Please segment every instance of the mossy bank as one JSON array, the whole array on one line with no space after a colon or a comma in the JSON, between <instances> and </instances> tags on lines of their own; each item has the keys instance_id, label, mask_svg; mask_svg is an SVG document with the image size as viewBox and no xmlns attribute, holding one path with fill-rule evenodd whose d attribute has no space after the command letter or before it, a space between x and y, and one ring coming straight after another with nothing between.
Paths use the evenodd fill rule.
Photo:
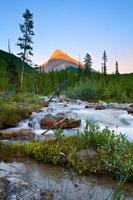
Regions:
<instances>
[{"instance_id":1,"label":"mossy bank","mask_svg":"<svg viewBox=\"0 0 133 200\"><path fill-rule=\"evenodd\" d=\"M36 95L31 93L27 94L23 94L19 93L20 94L14 94L2 93L0 96L0 129L3 129L16 126L16 124L22 120L23 119L27 118L31 115L33 111L36 111L43 107L47 106L47 102L43 101L45 100Z\"/></svg>"}]
</instances>

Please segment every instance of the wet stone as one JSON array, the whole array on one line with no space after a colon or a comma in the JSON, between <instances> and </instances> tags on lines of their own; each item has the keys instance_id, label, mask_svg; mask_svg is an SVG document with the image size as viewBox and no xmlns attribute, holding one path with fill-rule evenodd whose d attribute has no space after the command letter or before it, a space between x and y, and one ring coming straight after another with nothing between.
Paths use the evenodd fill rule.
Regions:
<instances>
[{"instance_id":1,"label":"wet stone","mask_svg":"<svg viewBox=\"0 0 133 200\"><path fill-rule=\"evenodd\" d=\"M55 116L54 116L51 114L46 115L44 118L44 119L41 120L41 127L45 129L46 128L65 128L63 129L72 128L79 127L81 122L81 121L75 113L73 114L71 113L67 114L63 113L59 113Z\"/></svg>"},{"instance_id":2,"label":"wet stone","mask_svg":"<svg viewBox=\"0 0 133 200\"><path fill-rule=\"evenodd\" d=\"M31 129L23 130L24 129L19 130L15 130L11 129L13 130L4 130L6 131L2 130L0 132L0 139L3 140L18 139L25 139L29 140L34 138L35 136L35 135Z\"/></svg>"}]
</instances>

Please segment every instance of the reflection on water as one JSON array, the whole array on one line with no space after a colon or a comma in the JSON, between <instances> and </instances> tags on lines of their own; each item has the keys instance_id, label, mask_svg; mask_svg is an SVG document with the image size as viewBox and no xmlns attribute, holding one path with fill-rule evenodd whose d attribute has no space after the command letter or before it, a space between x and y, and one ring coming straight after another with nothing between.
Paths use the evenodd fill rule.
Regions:
<instances>
[{"instance_id":1,"label":"reflection on water","mask_svg":"<svg viewBox=\"0 0 133 200\"><path fill-rule=\"evenodd\" d=\"M98 200L111 199L113 193L113 189L114 189L116 185L115 181L108 177L100 177L90 176L84 177L78 176L67 171L60 167L54 167L50 165L45 165L44 163L40 163L32 160L24 160L20 162L19 161L10 163L6 163L2 162L0 164L0 177L4 176L8 176L14 178L18 177L17 178L27 182L35 185L43 189L48 189L54 192L54 199L57 200L59 199L64 200L64 199L69 200L78 200L76 199L83 200L94 199ZM131 184L127 184L123 187L125 188L124 190L129 192L128 196L131 196L126 199L130 200L133 199L133 195L132 186Z\"/></svg>"}]
</instances>

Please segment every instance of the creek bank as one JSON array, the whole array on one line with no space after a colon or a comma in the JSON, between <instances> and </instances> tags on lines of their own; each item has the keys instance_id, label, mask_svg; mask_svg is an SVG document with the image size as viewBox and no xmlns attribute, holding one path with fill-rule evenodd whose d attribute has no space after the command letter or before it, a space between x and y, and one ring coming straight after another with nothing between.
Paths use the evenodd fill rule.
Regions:
<instances>
[{"instance_id":1,"label":"creek bank","mask_svg":"<svg viewBox=\"0 0 133 200\"><path fill-rule=\"evenodd\" d=\"M45 107L49 106L48 105L47 99L43 97L44 98L35 95L31 95L33 96L26 94L17 94L9 97L3 96L0 95L0 129L4 130L4 129L16 127L19 122L25 119L27 119L31 116L33 111L37 112L40 108Z\"/></svg>"}]
</instances>

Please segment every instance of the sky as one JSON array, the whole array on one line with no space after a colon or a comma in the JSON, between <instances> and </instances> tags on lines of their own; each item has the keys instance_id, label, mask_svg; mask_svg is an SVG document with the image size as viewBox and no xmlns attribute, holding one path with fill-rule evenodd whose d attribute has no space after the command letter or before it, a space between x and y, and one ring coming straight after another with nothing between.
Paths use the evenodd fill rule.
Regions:
<instances>
[{"instance_id":1,"label":"sky","mask_svg":"<svg viewBox=\"0 0 133 200\"><path fill-rule=\"evenodd\" d=\"M33 13L34 21L34 29L35 35L33 39L34 43L33 47L34 53L32 60L36 64L40 64L48 59L54 50L60 49L67 53L78 60L80 55L81 62L87 52L91 55L93 62L93 68L96 70L101 70L102 56L104 50L106 51L108 59L108 72L114 72L115 68L115 62L118 61L119 65L119 69L121 73L126 73L133 72L133 0L0 0L0 49L7 51L8 49L8 39L10 39L11 47L11 51L16 55L19 51L18 47L16 46L17 40L21 33L18 25L23 23L22 13L28 8Z\"/></svg>"}]
</instances>

